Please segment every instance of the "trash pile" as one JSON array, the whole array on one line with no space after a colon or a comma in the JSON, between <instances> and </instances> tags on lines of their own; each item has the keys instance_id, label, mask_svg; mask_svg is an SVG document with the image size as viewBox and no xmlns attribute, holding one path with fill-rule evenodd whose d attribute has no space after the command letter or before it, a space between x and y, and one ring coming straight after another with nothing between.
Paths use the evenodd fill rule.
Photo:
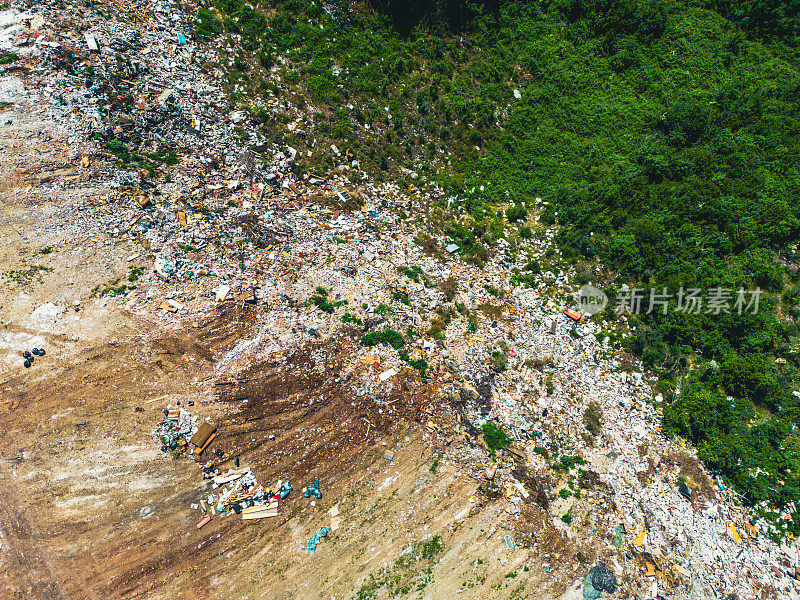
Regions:
<instances>
[{"instance_id":1,"label":"trash pile","mask_svg":"<svg viewBox=\"0 0 800 600\"><path fill-rule=\"evenodd\" d=\"M270 516L277 516L277 501L280 497L280 492L276 493L259 485L255 476L249 469L242 469L238 471L231 471L214 478L214 487L223 486L216 504L216 510L221 516L225 516L231 512L242 515L243 519L258 518Z\"/></svg>"},{"instance_id":2,"label":"trash pile","mask_svg":"<svg viewBox=\"0 0 800 600\"><path fill-rule=\"evenodd\" d=\"M181 407L173 407L169 405L164 410L164 416L161 422L156 425L153 431L153 435L160 444L161 451L177 458L186 454L190 451L190 444L198 442L195 436L198 431L198 417Z\"/></svg>"},{"instance_id":3,"label":"trash pile","mask_svg":"<svg viewBox=\"0 0 800 600\"><path fill-rule=\"evenodd\" d=\"M583 594L584 600L598 600L602 595L604 590L610 594L615 594L617 587L617 581L615 576L607 570L606 563L602 561L588 572L584 580Z\"/></svg>"},{"instance_id":4,"label":"trash pile","mask_svg":"<svg viewBox=\"0 0 800 600\"><path fill-rule=\"evenodd\" d=\"M286 498L293 489L288 481L279 481L276 485L275 490L259 485L255 475L248 467L239 468L238 456L234 461L236 468L227 470L224 474L213 462L199 463L204 479L211 479L213 490L220 490L217 495L213 494L192 505L193 509L200 510L203 514L198 529L208 523L215 512L224 517L230 514L241 514L244 520L256 519L277 516L278 501ZM175 458L187 455L200 456L216 436L217 428L210 423L204 422L198 427L198 418L181 407L174 408L170 405L164 409L164 418L154 429L153 434L161 445L162 452L169 453ZM217 456L222 457L222 452L218 451Z\"/></svg>"}]
</instances>

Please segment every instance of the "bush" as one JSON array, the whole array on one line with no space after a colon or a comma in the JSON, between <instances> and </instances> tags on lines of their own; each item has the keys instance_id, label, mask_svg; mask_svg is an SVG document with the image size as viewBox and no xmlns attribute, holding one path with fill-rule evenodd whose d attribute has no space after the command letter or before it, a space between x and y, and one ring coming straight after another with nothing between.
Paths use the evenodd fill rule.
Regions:
<instances>
[{"instance_id":1,"label":"bush","mask_svg":"<svg viewBox=\"0 0 800 600\"><path fill-rule=\"evenodd\" d=\"M440 535L436 535L423 543L421 557L423 559L432 558L441 552L444 548Z\"/></svg>"},{"instance_id":2,"label":"bush","mask_svg":"<svg viewBox=\"0 0 800 600\"><path fill-rule=\"evenodd\" d=\"M559 468L565 471L570 471L577 466L586 464L586 460L579 456L570 456L566 455L561 457L558 467Z\"/></svg>"},{"instance_id":3,"label":"bush","mask_svg":"<svg viewBox=\"0 0 800 600\"><path fill-rule=\"evenodd\" d=\"M507 209L506 216L509 222L513 223L519 221L525 221L528 216L528 211L524 207L520 206L516 206L511 208Z\"/></svg>"},{"instance_id":4,"label":"bush","mask_svg":"<svg viewBox=\"0 0 800 600\"><path fill-rule=\"evenodd\" d=\"M556 214L555 205L549 204L544 210L540 216L540 222L546 225L550 226L556 224Z\"/></svg>"},{"instance_id":5,"label":"bush","mask_svg":"<svg viewBox=\"0 0 800 600\"><path fill-rule=\"evenodd\" d=\"M195 33L200 38L212 38L218 35L222 32L222 22L208 9L200 7L197 12L195 24Z\"/></svg>"},{"instance_id":6,"label":"bush","mask_svg":"<svg viewBox=\"0 0 800 600\"><path fill-rule=\"evenodd\" d=\"M317 287L314 295L309 298L309 303L316 306L325 313L333 313L336 308L347 304L347 300L332 302L328 301L328 291L322 287ZM240 263L240 267L244 266L244 263Z\"/></svg>"},{"instance_id":7,"label":"bush","mask_svg":"<svg viewBox=\"0 0 800 600\"><path fill-rule=\"evenodd\" d=\"M361 325L363 324L362 320L358 318L350 313L345 313L341 319L343 323L347 323L357 325Z\"/></svg>"},{"instance_id":8,"label":"bush","mask_svg":"<svg viewBox=\"0 0 800 600\"><path fill-rule=\"evenodd\" d=\"M403 346L405 342L401 334L393 330L385 330L385 331L369 333L362 337L361 345L368 347L372 347L381 344L388 345L397 350Z\"/></svg>"},{"instance_id":9,"label":"bush","mask_svg":"<svg viewBox=\"0 0 800 600\"><path fill-rule=\"evenodd\" d=\"M513 441L505 432L501 427L492 421L487 421L481 428L485 442L489 448L493 457L497 449L498 450L503 449L512 443Z\"/></svg>"}]
</instances>

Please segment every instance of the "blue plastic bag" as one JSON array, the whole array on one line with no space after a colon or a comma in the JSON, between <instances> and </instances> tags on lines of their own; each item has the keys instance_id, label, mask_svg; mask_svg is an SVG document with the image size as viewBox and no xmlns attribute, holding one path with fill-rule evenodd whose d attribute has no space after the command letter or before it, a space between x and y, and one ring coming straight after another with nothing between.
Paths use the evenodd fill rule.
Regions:
<instances>
[{"instance_id":1,"label":"blue plastic bag","mask_svg":"<svg viewBox=\"0 0 800 600\"><path fill-rule=\"evenodd\" d=\"M283 483L279 491L279 498L282 500L286 498L293 489L289 482L288 481Z\"/></svg>"},{"instance_id":2,"label":"blue plastic bag","mask_svg":"<svg viewBox=\"0 0 800 600\"><path fill-rule=\"evenodd\" d=\"M321 499L322 495L319 486L319 479L314 479L312 483L307 486L306 490L303 494L305 498L309 498L313 494L317 499Z\"/></svg>"},{"instance_id":3,"label":"blue plastic bag","mask_svg":"<svg viewBox=\"0 0 800 600\"><path fill-rule=\"evenodd\" d=\"M309 552L314 553L318 544L319 544L322 538L327 536L331 528L324 526L316 533L312 539L308 541L306 547Z\"/></svg>"}]
</instances>

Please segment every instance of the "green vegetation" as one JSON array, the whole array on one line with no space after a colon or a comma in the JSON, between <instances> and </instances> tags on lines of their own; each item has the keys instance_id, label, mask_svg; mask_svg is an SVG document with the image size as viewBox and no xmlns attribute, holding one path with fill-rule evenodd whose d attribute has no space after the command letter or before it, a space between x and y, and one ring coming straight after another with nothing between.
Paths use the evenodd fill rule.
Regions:
<instances>
[{"instance_id":1,"label":"green vegetation","mask_svg":"<svg viewBox=\"0 0 800 600\"><path fill-rule=\"evenodd\" d=\"M439 465L440 463L440 455L437 455L432 462L431 466L430 467L430 472L434 474L437 474Z\"/></svg>"},{"instance_id":2,"label":"green vegetation","mask_svg":"<svg viewBox=\"0 0 800 600\"><path fill-rule=\"evenodd\" d=\"M423 358L415 359L411 359L409 355L406 351L402 350L398 350L398 356L405 362L409 364L413 368L418 370L421 376L424 380L428 366L427 361Z\"/></svg>"},{"instance_id":3,"label":"green vegetation","mask_svg":"<svg viewBox=\"0 0 800 600\"><path fill-rule=\"evenodd\" d=\"M343 323L348 323L361 326L364 322L359 318L355 316L348 312L343 315L341 319Z\"/></svg>"},{"instance_id":4,"label":"green vegetation","mask_svg":"<svg viewBox=\"0 0 800 600\"><path fill-rule=\"evenodd\" d=\"M405 343L401 334L393 330L390 329L385 331L369 333L362 337L361 344L366 347L372 347L381 344L385 344L390 346L396 350L399 350Z\"/></svg>"},{"instance_id":5,"label":"green vegetation","mask_svg":"<svg viewBox=\"0 0 800 600\"><path fill-rule=\"evenodd\" d=\"M0 56L0 65L5 65L10 64L14 62L19 59L18 55L14 53L7 53Z\"/></svg>"},{"instance_id":6,"label":"green vegetation","mask_svg":"<svg viewBox=\"0 0 800 600\"><path fill-rule=\"evenodd\" d=\"M369 347L373 347L381 344L390 346L398 351L398 355L400 359L407 363L413 368L419 371L421 378L425 377L428 365L424 358L412 359L406 350L401 349L406 344L402 335L394 330L389 329L382 331L369 333L363 336L360 342L362 346Z\"/></svg>"},{"instance_id":7,"label":"green vegetation","mask_svg":"<svg viewBox=\"0 0 800 600\"><path fill-rule=\"evenodd\" d=\"M40 253L44 255L50 254L53 250L52 246L45 246L40 249Z\"/></svg>"},{"instance_id":8,"label":"green vegetation","mask_svg":"<svg viewBox=\"0 0 800 600\"><path fill-rule=\"evenodd\" d=\"M41 282L42 280L43 273L52 272L53 268L41 265L33 265L27 268L18 270L11 270L3 273L2 277L15 284L24 286L36 282Z\"/></svg>"},{"instance_id":9,"label":"green vegetation","mask_svg":"<svg viewBox=\"0 0 800 600\"><path fill-rule=\"evenodd\" d=\"M405 290L398 290L393 293L392 298L397 301L410 306L410 300L408 295Z\"/></svg>"},{"instance_id":10,"label":"green vegetation","mask_svg":"<svg viewBox=\"0 0 800 600\"><path fill-rule=\"evenodd\" d=\"M499 289L494 286L490 284L485 284L483 287L489 294L497 298L501 299L505 297L506 293L504 290Z\"/></svg>"},{"instance_id":11,"label":"green vegetation","mask_svg":"<svg viewBox=\"0 0 800 600\"><path fill-rule=\"evenodd\" d=\"M556 464L555 467L564 471L570 471L577 466L586 464L586 460L579 456L569 456L565 455L560 458L559 463Z\"/></svg>"},{"instance_id":12,"label":"green vegetation","mask_svg":"<svg viewBox=\"0 0 800 600\"><path fill-rule=\"evenodd\" d=\"M378 315L389 315L394 314L394 310L388 306L384 304L379 304L374 310L373 312Z\"/></svg>"},{"instance_id":13,"label":"green vegetation","mask_svg":"<svg viewBox=\"0 0 800 600\"><path fill-rule=\"evenodd\" d=\"M422 283L426 287L433 287L433 283L425 276L421 268L421 267L414 265L403 270L403 274L407 277L413 281L417 283Z\"/></svg>"},{"instance_id":14,"label":"green vegetation","mask_svg":"<svg viewBox=\"0 0 800 600\"><path fill-rule=\"evenodd\" d=\"M436 564L444 546L440 536L436 535L426 540L414 542L410 548L399 556L393 564L370 575L367 580L358 590L355 597L359 600L370 600L376 597L382 588L386 587L390 598L396 598L407 594L413 590L420 591L433 580L433 568Z\"/></svg>"},{"instance_id":15,"label":"green vegetation","mask_svg":"<svg viewBox=\"0 0 800 600\"><path fill-rule=\"evenodd\" d=\"M136 289L136 286L125 284L119 284L121 278L115 278L105 284L94 286L90 295L91 298L101 298L105 296L115 297L124 295L129 291Z\"/></svg>"},{"instance_id":16,"label":"green vegetation","mask_svg":"<svg viewBox=\"0 0 800 600\"><path fill-rule=\"evenodd\" d=\"M758 314L677 312L675 297L665 315L658 310L629 319L636 332L620 342L660 378L664 397L664 433L691 439L708 466L718 471L753 503L765 501L778 508L800 501L800 438L795 431L800 405L791 392L800 386L800 251L800 114L800 20L792 3L784 1L734 2L730 0L523 1L475 3L381 0L361 5L334 4L329 12L310 0L276 0L254 6L242 0L212 0L197 11L197 34L207 37L241 35L228 76L233 102L246 104L249 98L296 93L314 109L315 149L329 142L351 149L363 168L378 180L405 178L404 167L421 175L413 184L421 189L435 181L445 192L439 206L441 227L416 238L427 254L441 255L434 233L458 244L461 258L481 266L499 247L499 239L530 236L541 226L559 225L557 246L510 276L513 285L537 285L535 274L559 260L564 264L589 263L611 282L609 309L599 317L616 321L613 306L621 283L678 293L679 288L728 289L735 302L739 288L764 290ZM311 147L279 119L268 117L260 124L266 137L293 144L303 157ZM333 166L332 158L316 151L301 168ZM279 54L284 59L281 86L265 68ZM800 535L800 516L788 528Z\"/></svg>"},{"instance_id":17,"label":"green vegetation","mask_svg":"<svg viewBox=\"0 0 800 600\"><path fill-rule=\"evenodd\" d=\"M602 411L600 405L595 401L591 401L587 406L584 412L583 421L587 431L593 435L597 435L600 431L602 426Z\"/></svg>"},{"instance_id":18,"label":"green vegetation","mask_svg":"<svg viewBox=\"0 0 800 600\"><path fill-rule=\"evenodd\" d=\"M513 438L512 440L499 425L492 421L487 421L481 428L483 435L485 441L490 450L492 457L494 457L497 450L503 449L513 442Z\"/></svg>"},{"instance_id":19,"label":"green vegetation","mask_svg":"<svg viewBox=\"0 0 800 600\"><path fill-rule=\"evenodd\" d=\"M435 535L422 543L421 559L432 558L441 553L444 547L439 535Z\"/></svg>"},{"instance_id":20,"label":"green vegetation","mask_svg":"<svg viewBox=\"0 0 800 600\"><path fill-rule=\"evenodd\" d=\"M499 344L499 348L491 352L491 364L494 370L500 372L504 371L507 369L509 354L509 348L506 342L501 341Z\"/></svg>"},{"instance_id":21,"label":"green vegetation","mask_svg":"<svg viewBox=\"0 0 800 600\"><path fill-rule=\"evenodd\" d=\"M335 309L347 304L347 300L335 301L333 302L329 301L328 296L329 292L323 287L317 287L314 294L309 298L308 302L318 308L322 311L328 313L333 313Z\"/></svg>"},{"instance_id":22,"label":"green vegetation","mask_svg":"<svg viewBox=\"0 0 800 600\"><path fill-rule=\"evenodd\" d=\"M178 163L177 157L174 153L168 152L145 153L139 154L130 152L125 144L117 140L112 140L105 143L105 148L115 156L120 166L128 167L129 165L137 166L146 170L149 176L152 176L161 164L170 166Z\"/></svg>"},{"instance_id":23,"label":"green vegetation","mask_svg":"<svg viewBox=\"0 0 800 600\"><path fill-rule=\"evenodd\" d=\"M144 272L144 267L138 266L130 266L129 268L128 281L133 282L137 281Z\"/></svg>"}]
</instances>

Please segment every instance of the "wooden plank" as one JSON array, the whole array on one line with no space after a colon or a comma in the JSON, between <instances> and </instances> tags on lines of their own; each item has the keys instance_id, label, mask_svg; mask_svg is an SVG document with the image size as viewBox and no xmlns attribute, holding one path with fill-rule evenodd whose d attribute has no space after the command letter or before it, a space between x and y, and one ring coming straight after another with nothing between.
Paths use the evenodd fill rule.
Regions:
<instances>
[{"instance_id":1,"label":"wooden plank","mask_svg":"<svg viewBox=\"0 0 800 600\"><path fill-rule=\"evenodd\" d=\"M269 504L265 505L251 506L243 509L242 514L249 514L276 509L277 509L278 505L278 501L274 501Z\"/></svg>"},{"instance_id":2,"label":"wooden plank","mask_svg":"<svg viewBox=\"0 0 800 600\"><path fill-rule=\"evenodd\" d=\"M248 507L242 511L242 520L249 520L265 518L278 516L278 502L273 502L268 505Z\"/></svg>"},{"instance_id":3,"label":"wooden plank","mask_svg":"<svg viewBox=\"0 0 800 600\"><path fill-rule=\"evenodd\" d=\"M195 433L190 440L189 442L198 447L203 446L210 436L215 432L216 432L216 428L212 424L205 422L200 425L198 429Z\"/></svg>"},{"instance_id":4,"label":"wooden plank","mask_svg":"<svg viewBox=\"0 0 800 600\"><path fill-rule=\"evenodd\" d=\"M203 446L198 449L195 449L195 454L200 455L216 436L216 430L207 440Z\"/></svg>"}]
</instances>

